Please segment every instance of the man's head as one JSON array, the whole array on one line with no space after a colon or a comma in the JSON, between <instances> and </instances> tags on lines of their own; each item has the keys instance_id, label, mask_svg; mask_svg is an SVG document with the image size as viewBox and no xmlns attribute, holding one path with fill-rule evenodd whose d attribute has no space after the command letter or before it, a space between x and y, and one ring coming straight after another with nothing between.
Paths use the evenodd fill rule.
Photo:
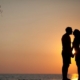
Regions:
<instances>
[{"instance_id":1,"label":"man's head","mask_svg":"<svg viewBox=\"0 0 80 80\"><path fill-rule=\"evenodd\" d=\"M68 35L72 34L72 28L71 27L67 27L65 30L67 34L70 34Z\"/></svg>"}]
</instances>

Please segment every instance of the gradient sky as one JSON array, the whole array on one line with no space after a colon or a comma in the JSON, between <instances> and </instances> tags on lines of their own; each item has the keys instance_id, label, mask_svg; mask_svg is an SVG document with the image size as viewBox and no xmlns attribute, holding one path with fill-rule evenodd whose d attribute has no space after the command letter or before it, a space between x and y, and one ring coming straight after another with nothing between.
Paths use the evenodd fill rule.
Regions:
<instances>
[{"instance_id":1,"label":"gradient sky","mask_svg":"<svg viewBox=\"0 0 80 80\"><path fill-rule=\"evenodd\" d=\"M64 33L65 33L65 29L67 26L71 26L73 29L74 30L75 28L80 29L80 0L0 0L1 9L3 10L2 16L0 13L0 73L39 73L37 74L43 73L47 74L51 73L61 73L62 62L61 51L62 46L61 45L61 38ZM69 69L69 73L77 73L76 66L74 59L72 59L72 64L71 64ZM71 36L71 40L73 40L73 36Z\"/></svg>"}]
</instances>

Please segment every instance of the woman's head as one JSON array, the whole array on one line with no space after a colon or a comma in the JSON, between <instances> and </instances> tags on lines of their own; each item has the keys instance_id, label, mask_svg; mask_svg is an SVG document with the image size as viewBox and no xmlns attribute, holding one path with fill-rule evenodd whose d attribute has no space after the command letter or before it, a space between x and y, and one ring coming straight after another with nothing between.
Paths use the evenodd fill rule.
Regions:
<instances>
[{"instance_id":1,"label":"woman's head","mask_svg":"<svg viewBox=\"0 0 80 80\"><path fill-rule=\"evenodd\" d=\"M75 37L79 37L80 33L80 31L77 29L76 28L73 32L73 34Z\"/></svg>"}]
</instances>

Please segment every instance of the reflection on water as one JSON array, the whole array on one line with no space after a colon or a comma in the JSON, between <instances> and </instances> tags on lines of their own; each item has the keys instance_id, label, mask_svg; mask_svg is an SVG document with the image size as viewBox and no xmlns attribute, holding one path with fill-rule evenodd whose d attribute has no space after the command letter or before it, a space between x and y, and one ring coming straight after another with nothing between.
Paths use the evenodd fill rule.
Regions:
<instances>
[{"instance_id":1,"label":"reflection on water","mask_svg":"<svg viewBox=\"0 0 80 80\"><path fill-rule=\"evenodd\" d=\"M71 76L71 80L78 80L78 74L72 74Z\"/></svg>"}]
</instances>

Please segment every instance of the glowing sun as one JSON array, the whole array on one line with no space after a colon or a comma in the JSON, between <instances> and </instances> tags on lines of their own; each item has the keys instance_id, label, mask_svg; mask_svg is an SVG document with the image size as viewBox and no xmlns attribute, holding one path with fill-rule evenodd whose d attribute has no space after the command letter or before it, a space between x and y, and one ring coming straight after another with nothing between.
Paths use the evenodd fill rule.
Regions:
<instances>
[{"instance_id":1,"label":"glowing sun","mask_svg":"<svg viewBox=\"0 0 80 80\"><path fill-rule=\"evenodd\" d=\"M74 48L73 47L72 54L76 54L74 53L76 52Z\"/></svg>"}]
</instances>

